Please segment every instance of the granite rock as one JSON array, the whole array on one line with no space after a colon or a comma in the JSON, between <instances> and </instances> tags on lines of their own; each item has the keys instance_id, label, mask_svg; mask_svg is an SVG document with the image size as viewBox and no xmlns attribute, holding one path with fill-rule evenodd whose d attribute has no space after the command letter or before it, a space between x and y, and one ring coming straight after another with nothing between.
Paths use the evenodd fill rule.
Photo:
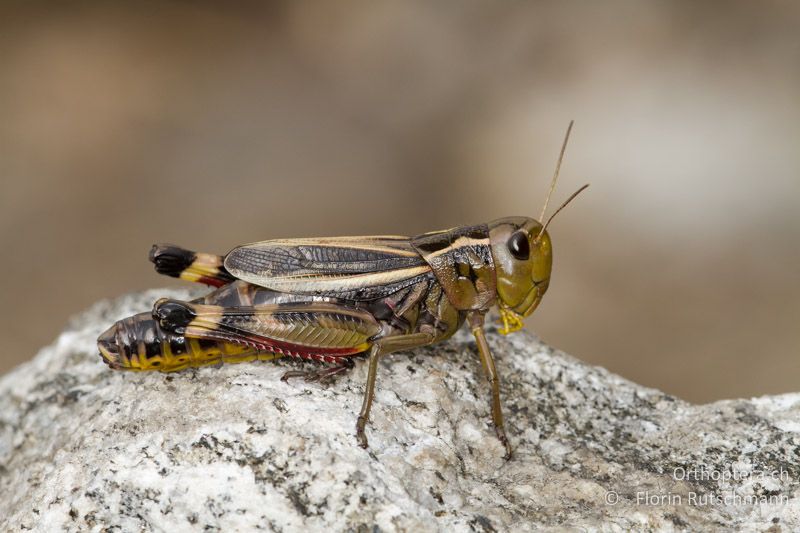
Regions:
<instances>
[{"instance_id":1,"label":"granite rock","mask_svg":"<svg viewBox=\"0 0 800 533\"><path fill-rule=\"evenodd\" d=\"M547 346L527 332L504 337L491 330L487 336L496 356L509 435L516 454L507 462L489 424L489 391L470 335L465 330L441 345L386 357L381 363L367 451L355 445L354 428L367 370L363 363L330 385L279 381L283 372L300 364L290 361L232 365L167 374L110 372L95 351L95 337L114 320L149 308L158 296L188 297L187 291L159 290L100 303L76 319L58 339L29 362L0 378L0 530L184 531L317 530L343 531L517 531L573 528L614 531L740 528L748 530L790 531L800 527L800 393L696 406L589 365Z\"/></svg>"}]
</instances>

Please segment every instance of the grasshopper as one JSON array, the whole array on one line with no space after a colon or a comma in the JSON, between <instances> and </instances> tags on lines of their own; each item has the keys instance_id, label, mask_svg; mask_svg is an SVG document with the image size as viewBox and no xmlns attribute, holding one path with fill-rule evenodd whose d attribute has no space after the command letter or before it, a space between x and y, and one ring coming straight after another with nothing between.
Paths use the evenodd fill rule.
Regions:
<instances>
[{"instance_id":1,"label":"grasshopper","mask_svg":"<svg viewBox=\"0 0 800 533\"><path fill-rule=\"evenodd\" d=\"M415 237L393 236L368 236L269 240L238 246L224 256L193 252L171 245L154 245L149 257L159 273L216 287L209 295L187 302L170 299L158 299L151 311L120 320L97 339L101 357L112 369L169 372L203 365L273 359L286 356L332 364L318 371L288 371L282 379L302 377L307 381L327 380L352 368L356 356L365 356L369 364L363 403L356 424L356 440L365 449L368 444L365 430L373 401L379 359L386 354L438 343L450 337L466 322L474 336L482 366L491 387L492 422L508 458L512 451L505 432L498 375L484 332L485 314L497 305L502 321L501 333L506 334L522 328L524 319L537 308L550 283L553 250L547 228L555 216L589 184L574 192L544 223L528 217L505 217L488 223L427 233ZM544 221L547 205L555 187L573 122L568 127L540 219Z\"/></svg>"}]
</instances>

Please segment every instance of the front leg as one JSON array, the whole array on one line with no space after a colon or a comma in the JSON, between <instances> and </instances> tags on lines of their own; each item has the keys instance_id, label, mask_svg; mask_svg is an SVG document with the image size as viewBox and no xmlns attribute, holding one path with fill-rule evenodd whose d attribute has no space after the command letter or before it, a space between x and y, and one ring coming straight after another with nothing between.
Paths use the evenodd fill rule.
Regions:
<instances>
[{"instance_id":1,"label":"front leg","mask_svg":"<svg viewBox=\"0 0 800 533\"><path fill-rule=\"evenodd\" d=\"M505 447L506 451L505 459L510 459L512 455L512 449L505 433L504 422L500 400L499 381L491 352L483 330L484 320L484 314L479 312L472 312L467 316L469 325L476 340L481 361L483 368L492 390L492 419L494 424L497 437Z\"/></svg>"}]
</instances>

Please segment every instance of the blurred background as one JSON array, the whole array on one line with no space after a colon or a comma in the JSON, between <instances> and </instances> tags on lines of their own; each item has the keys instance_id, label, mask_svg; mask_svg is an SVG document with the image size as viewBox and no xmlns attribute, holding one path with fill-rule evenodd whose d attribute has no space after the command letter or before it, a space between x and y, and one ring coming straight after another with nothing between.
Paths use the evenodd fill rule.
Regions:
<instances>
[{"instance_id":1,"label":"blurred background","mask_svg":"<svg viewBox=\"0 0 800 533\"><path fill-rule=\"evenodd\" d=\"M577 121L553 204L557 205L585 181L593 184L552 226L555 254L554 275L547 297L527 325L552 345L628 378L695 402L800 390L800 4L788 1L678 2L377 2L361 0L342 2L196 2L0 3L0 247L3 251L0 373L30 358L61 331L70 316L99 300L150 287L183 284L156 275L146 257L152 242L174 242L193 249L222 253L239 243L280 237L387 233L408 235L511 215L538 216L568 120Z\"/></svg>"}]
</instances>

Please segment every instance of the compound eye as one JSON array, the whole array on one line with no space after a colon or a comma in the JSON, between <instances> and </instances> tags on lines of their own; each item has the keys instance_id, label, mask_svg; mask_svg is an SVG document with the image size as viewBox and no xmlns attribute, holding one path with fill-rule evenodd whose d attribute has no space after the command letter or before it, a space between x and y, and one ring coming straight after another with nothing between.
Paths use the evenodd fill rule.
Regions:
<instances>
[{"instance_id":1,"label":"compound eye","mask_svg":"<svg viewBox=\"0 0 800 533\"><path fill-rule=\"evenodd\" d=\"M522 231L516 231L509 239L507 245L510 252L517 260L525 260L529 259L530 253L530 247L528 237L526 233Z\"/></svg>"}]
</instances>

